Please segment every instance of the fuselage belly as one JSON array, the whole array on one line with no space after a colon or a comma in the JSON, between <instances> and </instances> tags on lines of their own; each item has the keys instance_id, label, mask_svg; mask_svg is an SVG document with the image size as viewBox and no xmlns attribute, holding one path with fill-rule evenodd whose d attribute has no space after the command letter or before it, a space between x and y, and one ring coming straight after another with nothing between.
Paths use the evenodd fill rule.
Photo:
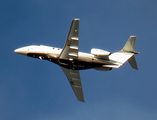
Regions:
<instances>
[{"instance_id":1,"label":"fuselage belly","mask_svg":"<svg viewBox=\"0 0 157 120\"><path fill-rule=\"evenodd\" d=\"M66 68L76 70L80 70L94 68L102 67L102 65L113 64L108 61L106 61L94 58L94 55L86 53L79 52L78 57L77 59L60 59L59 63L58 60L58 59L62 49L58 48L55 49L61 50L57 52L53 51L42 52L38 53L36 51L36 53L32 51L29 50L28 54L27 52L27 56L39 59L46 60L47 60L54 63ZM49 48L50 47L46 48L49 49ZM52 49L54 49L53 46Z\"/></svg>"}]
</instances>

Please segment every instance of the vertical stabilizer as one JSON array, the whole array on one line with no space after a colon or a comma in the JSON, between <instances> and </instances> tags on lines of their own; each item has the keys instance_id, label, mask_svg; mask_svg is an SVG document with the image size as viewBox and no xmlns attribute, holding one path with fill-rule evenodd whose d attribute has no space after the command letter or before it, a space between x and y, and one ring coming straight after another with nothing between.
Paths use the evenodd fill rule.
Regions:
<instances>
[{"instance_id":1,"label":"vertical stabilizer","mask_svg":"<svg viewBox=\"0 0 157 120\"><path fill-rule=\"evenodd\" d=\"M126 43L121 51L126 52L134 53L135 54L139 54L139 52L135 51L134 50L135 42L136 40L136 36L130 36L130 37Z\"/></svg>"},{"instance_id":2,"label":"vertical stabilizer","mask_svg":"<svg viewBox=\"0 0 157 120\"><path fill-rule=\"evenodd\" d=\"M135 42L136 40L136 36L130 36L130 37L126 43L121 51L123 52L127 52L136 54L140 54L138 53L140 52L134 51ZM132 67L133 68L137 70L138 70L137 64L136 61L134 54L130 59L128 59L129 62Z\"/></svg>"},{"instance_id":3,"label":"vertical stabilizer","mask_svg":"<svg viewBox=\"0 0 157 120\"><path fill-rule=\"evenodd\" d=\"M136 36L130 36L130 37L124 46L122 50L123 51L131 52L134 51L135 42L136 40Z\"/></svg>"},{"instance_id":4,"label":"vertical stabilizer","mask_svg":"<svg viewBox=\"0 0 157 120\"><path fill-rule=\"evenodd\" d=\"M136 60L134 55L128 60L130 64L132 67L133 68L137 70L138 70L138 69L137 65Z\"/></svg>"}]
</instances>

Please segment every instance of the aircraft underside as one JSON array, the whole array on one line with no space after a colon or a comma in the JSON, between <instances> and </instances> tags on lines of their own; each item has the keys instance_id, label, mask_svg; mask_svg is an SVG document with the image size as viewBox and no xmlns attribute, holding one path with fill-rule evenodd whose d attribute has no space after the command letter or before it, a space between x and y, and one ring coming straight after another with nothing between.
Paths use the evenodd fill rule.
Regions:
<instances>
[{"instance_id":1,"label":"aircraft underside","mask_svg":"<svg viewBox=\"0 0 157 120\"><path fill-rule=\"evenodd\" d=\"M73 59L75 60L63 59L59 59L59 63L58 61L58 57L54 55L50 55L44 54L46 55L42 54L28 53L27 56L43 60L47 60L51 62L55 63L61 66L62 67L69 69L76 70L90 69L93 68L102 68L104 64L105 65L109 65L109 62L105 63L107 62L103 62L99 61L95 62L93 58L91 61L89 60ZM110 63L111 65L113 64L111 63ZM110 68L109 70L111 70ZM91 62L92 61L94 62Z\"/></svg>"}]
</instances>

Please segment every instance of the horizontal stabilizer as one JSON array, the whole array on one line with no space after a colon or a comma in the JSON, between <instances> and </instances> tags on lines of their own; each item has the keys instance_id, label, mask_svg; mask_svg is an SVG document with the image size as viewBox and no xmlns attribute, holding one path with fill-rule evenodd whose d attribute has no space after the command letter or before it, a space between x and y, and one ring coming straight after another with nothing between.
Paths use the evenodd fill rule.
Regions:
<instances>
[{"instance_id":1,"label":"horizontal stabilizer","mask_svg":"<svg viewBox=\"0 0 157 120\"><path fill-rule=\"evenodd\" d=\"M112 54L109 56L109 59L118 63L121 65L123 64L130 58L134 55L133 53L123 52L116 52Z\"/></svg>"}]
</instances>

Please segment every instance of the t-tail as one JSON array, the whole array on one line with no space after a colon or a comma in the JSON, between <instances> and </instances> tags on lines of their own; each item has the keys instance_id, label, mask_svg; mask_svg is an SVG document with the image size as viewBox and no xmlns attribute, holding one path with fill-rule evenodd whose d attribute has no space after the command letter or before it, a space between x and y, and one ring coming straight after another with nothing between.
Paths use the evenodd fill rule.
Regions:
<instances>
[{"instance_id":1,"label":"t-tail","mask_svg":"<svg viewBox=\"0 0 157 120\"><path fill-rule=\"evenodd\" d=\"M134 50L134 49L136 38L136 36L130 36L130 37L124 46L123 49L110 55L109 58L111 60L116 61L119 65L119 67L125 63L126 61L130 61L129 62L132 67L133 68L137 70L138 70L138 67L135 59L135 55L133 54L138 54L140 53Z\"/></svg>"}]
</instances>

